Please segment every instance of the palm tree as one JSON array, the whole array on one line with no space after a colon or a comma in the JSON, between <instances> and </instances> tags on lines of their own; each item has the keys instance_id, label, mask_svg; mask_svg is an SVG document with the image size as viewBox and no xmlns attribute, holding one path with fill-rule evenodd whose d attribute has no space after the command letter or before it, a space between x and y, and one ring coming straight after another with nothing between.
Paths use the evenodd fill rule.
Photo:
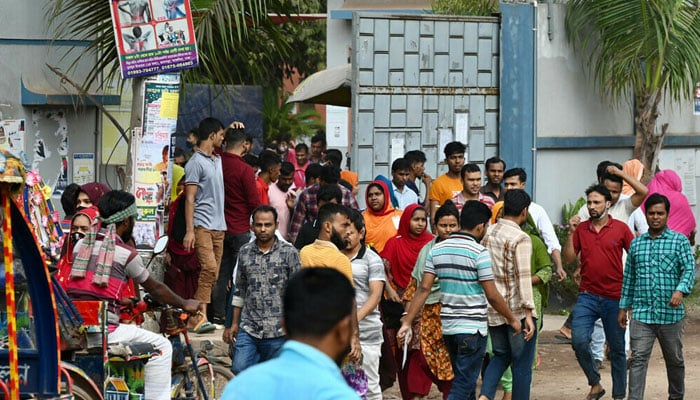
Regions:
<instances>
[{"instance_id":1,"label":"palm tree","mask_svg":"<svg viewBox=\"0 0 700 400\"><path fill-rule=\"evenodd\" d=\"M241 81L243 74L254 81L266 76L266 69L290 48L277 25L273 24L268 17L268 3L273 3L279 11L283 9L284 3L274 0L190 0L199 55L199 68L183 71L183 81L228 84ZM49 23L55 30L55 37L86 41L90 44L70 63L69 70L77 64L79 58L87 55L96 57L95 67L85 78L82 84L84 91L96 84L101 85L105 82L118 82L120 77L117 49L113 31L109 1L79 0L54 0L48 10ZM141 126L142 90L143 78L133 78L132 83L132 105L130 126ZM266 51L261 51L254 64L240 55L255 49L249 37L254 33L267 43ZM125 182L124 190L130 190L132 172L131 151L128 149ZM239 68L242 63L247 64L245 68ZM128 137L123 131L121 136ZM131 131L117 127L124 131Z\"/></svg>"},{"instance_id":2,"label":"palm tree","mask_svg":"<svg viewBox=\"0 0 700 400\"><path fill-rule=\"evenodd\" d=\"M688 0L569 0L565 20L565 27L568 38L574 49L584 54L587 65L602 93L613 102L634 98L635 136L634 157L640 160L651 171L655 171L658 155L669 124L664 124L657 130L660 102L666 98L675 103L693 98L693 88L700 75L700 16L697 2Z\"/></svg>"}]
</instances>

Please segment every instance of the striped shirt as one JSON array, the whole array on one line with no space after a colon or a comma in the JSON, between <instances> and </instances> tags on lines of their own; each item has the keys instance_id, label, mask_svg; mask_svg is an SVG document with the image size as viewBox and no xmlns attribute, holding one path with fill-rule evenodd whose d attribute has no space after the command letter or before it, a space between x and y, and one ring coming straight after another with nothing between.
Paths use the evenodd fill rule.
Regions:
<instances>
[{"instance_id":1,"label":"striped shirt","mask_svg":"<svg viewBox=\"0 0 700 400\"><path fill-rule=\"evenodd\" d=\"M503 297L515 318L519 320L525 318L525 310L532 310L532 318L537 317L532 291L531 274L531 267L532 245L529 236L514 222L503 217L494 225L490 226L481 243L488 249L491 255L493 266L494 282L498 291ZM488 314L488 321L490 326L496 326L509 323L505 318L489 305Z\"/></svg>"},{"instance_id":2,"label":"striped shirt","mask_svg":"<svg viewBox=\"0 0 700 400\"><path fill-rule=\"evenodd\" d=\"M443 334L447 335L479 333L485 337L487 333L487 300L480 282L493 280L490 253L470 235L462 232L454 232L448 239L436 244L427 256L424 272L436 275L439 279L442 305L440 314L443 328Z\"/></svg>"},{"instance_id":3,"label":"striped shirt","mask_svg":"<svg viewBox=\"0 0 700 400\"><path fill-rule=\"evenodd\" d=\"M673 324L684 318L685 314L683 303L676 307L672 307L668 304L674 291L680 291L686 295L690 294L695 282L695 262L689 241L686 236L667 229L654 239L647 233L633 240L629 250L623 277L622 294L619 304L620 309L632 309L632 318L647 324Z\"/></svg>"}]
</instances>

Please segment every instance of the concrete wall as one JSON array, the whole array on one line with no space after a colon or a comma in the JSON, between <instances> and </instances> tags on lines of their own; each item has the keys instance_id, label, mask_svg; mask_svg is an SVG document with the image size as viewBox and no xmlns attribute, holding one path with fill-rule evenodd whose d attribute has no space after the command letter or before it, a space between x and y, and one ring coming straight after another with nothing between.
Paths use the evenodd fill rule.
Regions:
<instances>
[{"instance_id":1,"label":"concrete wall","mask_svg":"<svg viewBox=\"0 0 700 400\"><path fill-rule=\"evenodd\" d=\"M538 31L538 56L537 65L538 75L537 118L538 136L590 136L613 135L630 135L633 131L632 111L629 104L621 104L615 109L602 100L598 91L594 89L583 65L582 59L575 54L569 45L564 30L565 5L559 4L540 4L537 11ZM548 8L552 9L552 41L548 36Z\"/></svg>"},{"instance_id":2,"label":"concrete wall","mask_svg":"<svg viewBox=\"0 0 700 400\"><path fill-rule=\"evenodd\" d=\"M351 58L353 36L352 31L352 19L335 19L331 18L331 10L336 10L341 8L345 2L344 0L328 0L327 5L327 41L326 50L327 48L326 63L328 68L339 65L349 63Z\"/></svg>"},{"instance_id":3,"label":"concrete wall","mask_svg":"<svg viewBox=\"0 0 700 400\"><path fill-rule=\"evenodd\" d=\"M0 70L2 74L0 81L0 119L26 119L25 151L30 162L34 162L46 182L53 187L56 181L62 163L59 151L62 132L67 132L68 140L68 149L66 155L69 161L68 170L68 183L72 182L72 154L76 152L96 153L97 132L99 131L98 114L95 107L84 107L69 105L23 106L21 99L21 80L36 91L60 91L62 86L58 77L46 68L47 63L58 67L65 72L72 57L61 59L70 46L82 44L72 41L58 41L51 44L53 33L49 31L46 13L49 1L37 1L19 2L8 0L0 0L0 56ZM90 57L84 57L76 70L68 74L79 82L92 67L94 59ZM42 159L35 154L34 148L40 139L42 141L49 157ZM112 184L116 185L115 177L112 177Z\"/></svg>"}]
</instances>

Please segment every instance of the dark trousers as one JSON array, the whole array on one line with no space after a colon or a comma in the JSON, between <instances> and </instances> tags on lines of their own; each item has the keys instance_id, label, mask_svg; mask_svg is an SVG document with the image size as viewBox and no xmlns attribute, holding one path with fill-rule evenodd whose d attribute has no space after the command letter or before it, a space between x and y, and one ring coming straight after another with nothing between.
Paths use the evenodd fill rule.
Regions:
<instances>
[{"instance_id":1,"label":"dark trousers","mask_svg":"<svg viewBox=\"0 0 700 400\"><path fill-rule=\"evenodd\" d=\"M226 233L224 240L224 246L219 275L212 292L211 304L208 311L210 312L210 320L217 323L223 323L226 316L226 308L231 306L228 302L230 292L229 285L233 277L232 276L240 248L250 240L250 232L246 232L241 234L230 234Z\"/></svg>"}]
</instances>

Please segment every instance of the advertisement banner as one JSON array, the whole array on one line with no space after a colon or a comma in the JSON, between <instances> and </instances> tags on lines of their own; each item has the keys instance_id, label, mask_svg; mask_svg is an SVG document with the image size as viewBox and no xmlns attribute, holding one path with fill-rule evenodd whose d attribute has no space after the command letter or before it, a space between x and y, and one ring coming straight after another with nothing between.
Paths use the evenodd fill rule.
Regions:
<instances>
[{"instance_id":1,"label":"advertisement banner","mask_svg":"<svg viewBox=\"0 0 700 400\"><path fill-rule=\"evenodd\" d=\"M153 75L195 67L199 64L192 17L189 0L109 0L116 43L120 61L122 79Z\"/></svg>"},{"instance_id":2,"label":"advertisement banner","mask_svg":"<svg viewBox=\"0 0 700 400\"><path fill-rule=\"evenodd\" d=\"M0 149L6 150L15 154L25 151L25 139L26 135L25 128L25 119L20 119L18 120L0 120Z\"/></svg>"},{"instance_id":3,"label":"advertisement banner","mask_svg":"<svg viewBox=\"0 0 700 400\"><path fill-rule=\"evenodd\" d=\"M136 135L132 139L135 145L134 158L134 192L138 214L137 223L134 229L134 236L137 246L153 246L157 238L163 234L163 213L169 197L170 188L169 173L169 146L171 135L175 132L177 121L177 110L179 98L179 82L170 75L145 83L143 120L144 126L142 130L135 130Z\"/></svg>"}]
</instances>

